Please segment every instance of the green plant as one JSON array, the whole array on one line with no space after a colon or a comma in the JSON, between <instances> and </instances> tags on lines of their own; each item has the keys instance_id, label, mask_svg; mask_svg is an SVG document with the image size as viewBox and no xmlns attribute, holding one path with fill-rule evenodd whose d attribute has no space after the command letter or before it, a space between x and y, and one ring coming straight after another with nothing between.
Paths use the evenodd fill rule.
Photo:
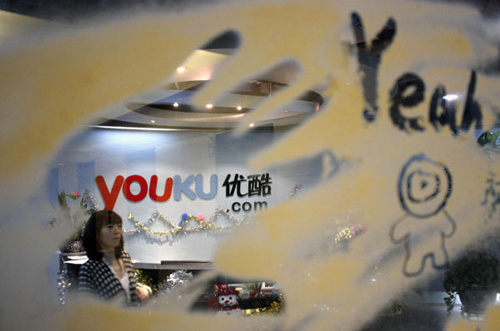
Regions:
<instances>
[{"instance_id":1,"label":"green plant","mask_svg":"<svg viewBox=\"0 0 500 331\"><path fill-rule=\"evenodd\" d=\"M496 143L500 133L500 131L493 132L491 131L485 131L478 137L477 141L479 145L483 147L488 145L494 148L497 146Z\"/></svg>"},{"instance_id":2,"label":"green plant","mask_svg":"<svg viewBox=\"0 0 500 331\"><path fill-rule=\"evenodd\" d=\"M498 259L493 255L491 251L484 249L470 249L460 258L452 262L449 269L445 272L443 285L447 295L444 299L449 314L453 308L456 296L465 294L469 290L486 290L492 292L497 292L500 288L500 276L499 272L500 264Z\"/></svg>"}]
</instances>

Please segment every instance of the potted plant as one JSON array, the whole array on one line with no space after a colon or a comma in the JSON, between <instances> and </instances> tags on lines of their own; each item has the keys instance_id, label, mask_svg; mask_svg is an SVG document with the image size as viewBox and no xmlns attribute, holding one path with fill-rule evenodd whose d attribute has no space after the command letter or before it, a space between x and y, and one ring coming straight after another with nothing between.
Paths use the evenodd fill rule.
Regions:
<instances>
[{"instance_id":1,"label":"potted plant","mask_svg":"<svg viewBox=\"0 0 500 331\"><path fill-rule=\"evenodd\" d=\"M449 314L453 308L457 294L462 302L462 314L481 314L490 303L494 302L497 293L500 289L500 262L490 250L484 249L469 249L463 256L451 263L449 269L445 272L443 285L447 295L444 299Z\"/></svg>"},{"instance_id":2,"label":"potted plant","mask_svg":"<svg viewBox=\"0 0 500 331\"><path fill-rule=\"evenodd\" d=\"M59 208L57 217L53 220L53 224L56 225L63 222L70 225L73 229L71 234L61 246L60 248L62 253L78 253L84 251L81 240L86 221L91 214L96 211L96 206L89 191L85 190L81 196L76 190L71 194L67 194L64 190L58 194L58 202ZM68 198L70 202L68 204Z\"/></svg>"}]
</instances>

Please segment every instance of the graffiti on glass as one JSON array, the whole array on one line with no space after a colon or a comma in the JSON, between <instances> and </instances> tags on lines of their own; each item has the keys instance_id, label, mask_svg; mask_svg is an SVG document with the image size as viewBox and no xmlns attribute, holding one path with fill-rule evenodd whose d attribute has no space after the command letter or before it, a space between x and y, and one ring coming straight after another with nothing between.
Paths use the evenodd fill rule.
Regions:
<instances>
[{"instance_id":1,"label":"graffiti on glass","mask_svg":"<svg viewBox=\"0 0 500 331\"><path fill-rule=\"evenodd\" d=\"M456 229L456 223L445 209L446 204L452 193L452 177L448 168L444 165L427 157L423 153L412 157L403 167L399 176L398 189L400 204L405 213L390 228L390 238L393 244L404 244L405 255L402 269L405 276L411 277L419 275L423 272L427 259L435 269L443 269L447 267L449 262L449 257L446 247L446 239L452 237Z\"/></svg>"}]
</instances>

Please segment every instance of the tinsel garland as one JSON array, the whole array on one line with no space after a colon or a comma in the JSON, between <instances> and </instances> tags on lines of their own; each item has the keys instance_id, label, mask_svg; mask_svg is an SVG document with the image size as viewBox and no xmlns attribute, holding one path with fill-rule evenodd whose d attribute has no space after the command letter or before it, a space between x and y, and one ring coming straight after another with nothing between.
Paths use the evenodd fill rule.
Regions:
<instances>
[{"instance_id":1,"label":"tinsel garland","mask_svg":"<svg viewBox=\"0 0 500 331\"><path fill-rule=\"evenodd\" d=\"M302 185L298 184L297 183L294 187L289 193L287 197L287 199L290 199L294 197L302 187Z\"/></svg>"},{"instance_id":2,"label":"tinsel garland","mask_svg":"<svg viewBox=\"0 0 500 331\"><path fill-rule=\"evenodd\" d=\"M285 308L285 301L284 296L285 295L281 294L278 300L276 300L270 303L268 307L258 308L252 311L253 310L248 310L244 312L244 316L250 317L262 315L278 315L284 312Z\"/></svg>"},{"instance_id":3,"label":"tinsel garland","mask_svg":"<svg viewBox=\"0 0 500 331\"><path fill-rule=\"evenodd\" d=\"M276 315L280 314L282 312L284 304L283 303L283 299L282 301L281 297L279 301L273 301L269 306L262 309L262 313Z\"/></svg>"},{"instance_id":4,"label":"tinsel garland","mask_svg":"<svg viewBox=\"0 0 500 331\"><path fill-rule=\"evenodd\" d=\"M58 293L59 301L61 305L65 305L66 304L68 287L71 286L70 280L69 279L68 272L66 264L63 263L63 265L61 271L57 273L57 281Z\"/></svg>"},{"instance_id":5,"label":"tinsel garland","mask_svg":"<svg viewBox=\"0 0 500 331\"><path fill-rule=\"evenodd\" d=\"M211 216L207 221L203 214L192 215L186 213L182 214L180 222L176 223L158 211L153 212L147 219L149 226L139 221L130 213L127 218L133 223L134 229L123 229L123 235L132 235L142 233L149 235L151 240L159 242L170 241L179 235L185 235L200 232L221 232L243 224L247 222L247 214L241 219L237 218L230 214L228 210L219 207ZM169 229L161 231L151 229L151 226L158 220ZM287 200L293 198L301 188L301 184L296 184L287 196ZM225 218L228 225L217 225L219 217Z\"/></svg>"},{"instance_id":6,"label":"tinsel garland","mask_svg":"<svg viewBox=\"0 0 500 331\"><path fill-rule=\"evenodd\" d=\"M218 208L212 215L209 220L205 220L203 214L193 215L184 213L181 217L181 221L177 224L158 211L153 212L149 218L148 216L148 223L152 225L158 220L160 221L169 228L168 230L160 231L153 230L147 225L138 221L131 213L128 215L128 219L132 222L135 228L130 230L125 230L122 232L126 235L131 235L140 233L144 233L153 236L165 237L167 240L180 234L185 235L205 231L222 231L230 229L235 226L239 226L247 221L247 214L241 220L233 216L226 210L222 208ZM216 225L217 221L221 217L225 218L230 225Z\"/></svg>"},{"instance_id":7,"label":"tinsel garland","mask_svg":"<svg viewBox=\"0 0 500 331\"><path fill-rule=\"evenodd\" d=\"M337 234L335 238L335 243L340 243L349 241L349 240L358 235L362 233L365 229L364 225L358 224L354 224L340 230Z\"/></svg>"}]
</instances>

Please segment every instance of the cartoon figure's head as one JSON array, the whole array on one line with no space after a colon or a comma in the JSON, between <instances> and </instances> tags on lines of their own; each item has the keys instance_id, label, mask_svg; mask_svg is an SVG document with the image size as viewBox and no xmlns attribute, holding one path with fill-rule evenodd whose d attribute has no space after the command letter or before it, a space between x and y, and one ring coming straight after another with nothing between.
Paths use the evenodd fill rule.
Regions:
<instances>
[{"instance_id":1,"label":"cartoon figure's head","mask_svg":"<svg viewBox=\"0 0 500 331\"><path fill-rule=\"evenodd\" d=\"M239 295L237 290L233 287L230 287L226 288L222 288L217 291L215 295L218 299L218 303L222 306L226 307L231 306L237 305L238 303L237 298L238 300Z\"/></svg>"},{"instance_id":2,"label":"cartoon figure's head","mask_svg":"<svg viewBox=\"0 0 500 331\"><path fill-rule=\"evenodd\" d=\"M452 192L452 179L451 174L446 166L425 156L423 153L412 157L404 166L399 179L399 194L401 205L408 214L420 219L432 217L441 211L445 206Z\"/></svg>"}]
</instances>

